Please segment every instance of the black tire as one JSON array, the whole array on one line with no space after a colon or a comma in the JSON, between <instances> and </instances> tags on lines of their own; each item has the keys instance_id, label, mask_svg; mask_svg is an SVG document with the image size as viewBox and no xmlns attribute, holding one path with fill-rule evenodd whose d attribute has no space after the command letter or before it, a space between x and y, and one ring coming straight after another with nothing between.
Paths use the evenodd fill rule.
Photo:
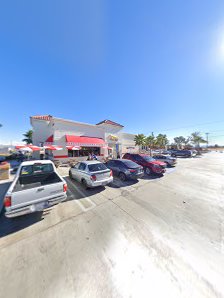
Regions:
<instances>
[{"instance_id":1,"label":"black tire","mask_svg":"<svg viewBox=\"0 0 224 298\"><path fill-rule=\"evenodd\" d=\"M176 157L176 155L175 154L171 154L171 157Z\"/></svg>"},{"instance_id":2,"label":"black tire","mask_svg":"<svg viewBox=\"0 0 224 298\"><path fill-rule=\"evenodd\" d=\"M123 172L120 172L119 175L120 180L122 181L126 181L127 177L126 176Z\"/></svg>"},{"instance_id":3,"label":"black tire","mask_svg":"<svg viewBox=\"0 0 224 298\"><path fill-rule=\"evenodd\" d=\"M69 171L69 176L72 181L74 179L72 175L71 171Z\"/></svg>"},{"instance_id":4,"label":"black tire","mask_svg":"<svg viewBox=\"0 0 224 298\"><path fill-rule=\"evenodd\" d=\"M167 166L167 168L171 167L170 163L169 162L165 162Z\"/></svg>"},{"instance_id":5,"label":"black tire","mask_svg":"<svg viewBox=\"0 0 224 298\"><path fill-rule=\"evenodd\" d=\"M88 189L89 188L85 179L82 179L82 184L85 189Z\"/></svg>"},{"instance_id":6,"label":"black tire","mask_svg":"<svg viewBox=\"0 0 224 298\"><path fill-rule=\"evenodd\" d=\"M152 170L150 168L146 167L145 169L145 173L148 175L151 175L152 174Z\"/></svg>"}]
</instances>

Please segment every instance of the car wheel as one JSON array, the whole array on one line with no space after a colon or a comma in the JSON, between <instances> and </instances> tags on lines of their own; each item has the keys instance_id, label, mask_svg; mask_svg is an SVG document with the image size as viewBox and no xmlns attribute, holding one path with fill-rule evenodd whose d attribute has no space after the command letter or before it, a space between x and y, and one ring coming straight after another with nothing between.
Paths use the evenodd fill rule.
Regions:
<instances>
[{"instance_id":1,"label":"car wheel","mask_svg":"<svg viewBox=\"0 0 224 298\"><path fill-rule=\"evenodd\" d=\"M122 171L119 175L119 177L121 181L125 181L126 180L126 176Z\"/></svg>"},{"instance_id":2,"label":"car wheel","mask_svg":"<svg viewBox=\"0 0 224 298\"><path fill-rule=\"evenodd\" d=\"M165 162L167 166L167 168L172 166L171 165L169 162Z\"/></svg>"},{"instance_id":3,"label":"car wheel","mask_svg":"<svg viewBox=\"0 0 224 298\"><path fill-rule=\"evenodd\" d=\"M149 175L152 173L151 169L147 167L145 170L145 172L148 176Z\"/></svg>"},{"instance_id":4,"label":"car wheel","mask_svg":"<svg viewBox=\"0 0 224 298\"><path fill-rule=\"evenodd\" d=\"M89 188L87 183L85 179L82 179L82 184L85 189L88 189Z\"/></svg>"},{"instance_id":5,"label":"car wheel","mask_svg":"<svg viewBox=\"0 0 224 298\"><path fill-rule=\"evenodd\" d=\"M171 154L172 157L176 157L176 155L175 154Z\"/></svg>"},{"instance_id":6,"label":"car wheel","mask_svg":"<svg viewBox=\"0 0 224 298\"><path fill-rule=\"evenodd\" d=\"M74 179L72 175L71 171L69 171L69 175L70 179Z\"/></svg>"}]
</instances>

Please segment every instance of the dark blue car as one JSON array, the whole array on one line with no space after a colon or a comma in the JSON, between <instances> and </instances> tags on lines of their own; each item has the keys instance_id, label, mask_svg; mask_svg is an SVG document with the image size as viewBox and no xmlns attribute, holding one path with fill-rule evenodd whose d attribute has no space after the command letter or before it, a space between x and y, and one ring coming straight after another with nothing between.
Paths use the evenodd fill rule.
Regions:
<instances>
[{"instance_id":1,"label":"dark blue car","mask_svg":"<svg viewBox=\"0 0 224 298\"><path fill-rule=\"evenodd\" d=\"M144 174L143 167L132 161L124 159L120 160L119 159L117 160L110 160L104 164L108 167L108 168L112 170L114 177L115 175L117 176L123 181L127 180L128 179L136 179L141 178Z\"/></svg>"}]
</instances>

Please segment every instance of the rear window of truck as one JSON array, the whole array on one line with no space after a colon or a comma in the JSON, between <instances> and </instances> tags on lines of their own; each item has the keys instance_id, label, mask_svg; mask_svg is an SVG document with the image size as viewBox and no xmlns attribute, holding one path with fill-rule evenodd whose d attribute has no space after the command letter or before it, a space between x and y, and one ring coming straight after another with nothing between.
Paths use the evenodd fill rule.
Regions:
<instances>
[{"instance_id":1,"label":"rear window of truck","mask_svg":"<svg viewBox=\"0 0 224 298\"><path fill-rule=\"evenodd\" d=\"M21 169L20 176L36 175L49 173L54 172L54 169L52 164L33 164L35 165L31 165L23 166Z\"/></svg>"}]
</instances>

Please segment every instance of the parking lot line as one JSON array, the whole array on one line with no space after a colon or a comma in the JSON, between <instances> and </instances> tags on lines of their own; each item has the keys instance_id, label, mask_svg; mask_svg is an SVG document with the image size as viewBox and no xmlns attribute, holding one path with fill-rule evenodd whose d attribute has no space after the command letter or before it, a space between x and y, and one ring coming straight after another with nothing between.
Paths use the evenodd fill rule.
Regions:
<instances>
[{"instance_id":1,"label":"parking lot line","mask_svg":"<svg viewBox=\"0 0 224 298\"><path fill-rule=\"evenodd\" d=\"M176 168L169 168L171 169L166 169L166 174L170 174L176 171Z\"/></svg>"},{"instance_id":2,"label":"parking lot line","mask_svg":"<svg viewBox=\"0 0 224 298\"><path fill-rule=\"evenodd\" d=\"M69 186L80 194L82 198L78 199L75 199L74 202L79 205L80 208L85 212L90 210L96 207L96 205L91 199L87 197L88 195L86 194L75 185L74 184L71 180L70 182L68 177L66 180ZM75 198L74 195L70 189L68 189L68 193L73 195L71 196L74 198ZM87 206L89 207L86 207Z\"/></svg>"}]
</instances>

